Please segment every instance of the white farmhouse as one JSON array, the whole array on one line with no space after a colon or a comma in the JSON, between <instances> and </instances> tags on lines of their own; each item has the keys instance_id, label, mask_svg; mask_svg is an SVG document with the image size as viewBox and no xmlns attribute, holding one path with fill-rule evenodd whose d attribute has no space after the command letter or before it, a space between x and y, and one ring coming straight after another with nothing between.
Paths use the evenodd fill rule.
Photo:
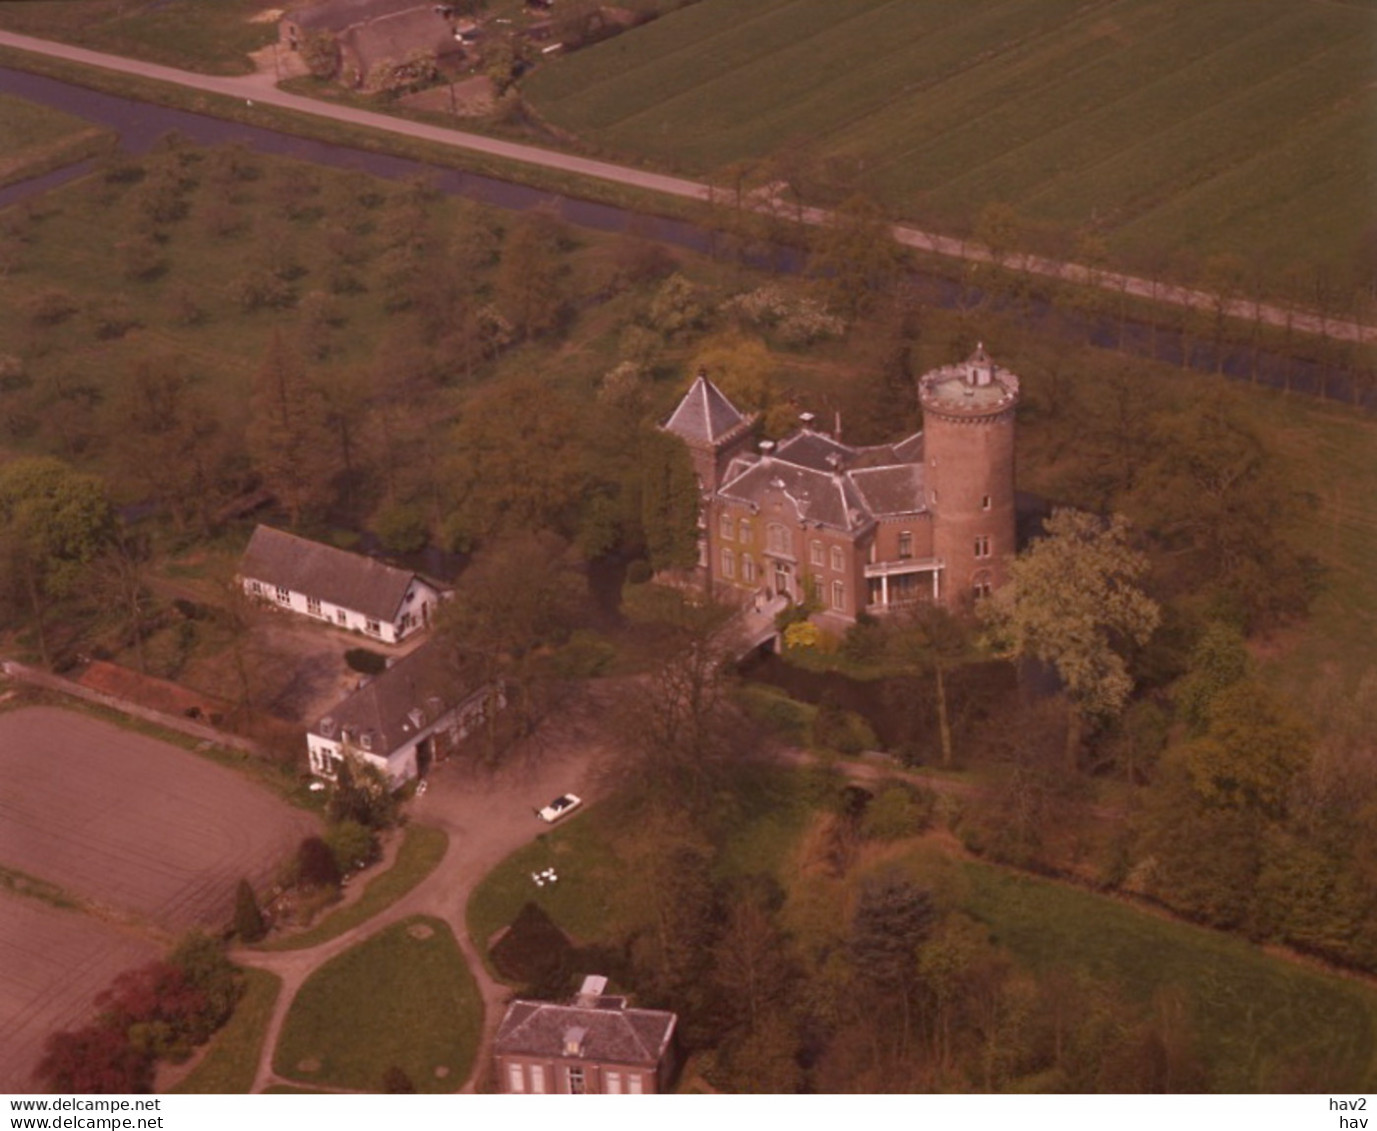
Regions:
<instances>
[{"instance_id":1,"label":"white farmhouse","mask_svg":"<svg viewBox=\"0 0 1377 1131\"><path fill-rule=\"evenodd\" d=\"M350 754L385 772L394 789L415 778L425 776L433 762L444 760L457 744L484 724L490 712L506 706L502 688L490 685L474 690L446 660L442 649L430 641L354 691L310 727L307 736L311 774L334 781L340 761Z\"/></svg>"},{"instance_id":2,"label":"white farmhouse","mask_svg":"<svg viewBox=\"0 0 1377 1131\"><path fill-rule=\"evenodd\" d=\"M393 645L428 625L442 594L438 587L412 572L259 524L241 560L239 575L246 593L305 616L309 616Z\"/></svg>"}]
</instances>

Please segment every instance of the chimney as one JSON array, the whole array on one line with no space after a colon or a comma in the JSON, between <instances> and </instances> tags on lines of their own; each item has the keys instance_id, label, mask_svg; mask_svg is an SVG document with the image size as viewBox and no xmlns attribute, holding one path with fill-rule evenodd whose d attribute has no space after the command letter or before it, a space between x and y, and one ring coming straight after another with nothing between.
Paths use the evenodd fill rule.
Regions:
<instances>
[{"instance_id":1,"label":"chimney","mask_svg":"<svg viewBox=\"0 0 1377 1131\"><path fill-rule=\"evenodd\" d=\"M583 1057L587 1036L587 1028L580 1026L574 1026L565 1030L563 1034L563 1055L570 1057Z\"/></svg>"},{"instance_id":2,"label":"chimney","mask_svg":"<svg viewBox=\"0 0 1377 1131\"><path fill-rule=\"evenodd\" d=\"M814 413L810 412L804 412L799 414L799 419L802 423L804 429L811 431L814 422L816 418Z\"/></svg>"},{"instance_id":3,"label":"chimney","mask_svg":"<svg viewBox=\"0 0 1377 1131\"><path fill-rule=\"evenodd\" d=\"M771 457L776 444L769 440L762 440L759 444L759 449L763 457L767 459Z\"/></svg>"},{"instance_id":4,"label":"chimney","mask_svg":"<svg viewBox=\"0 0 1377 1131\"><path fill-rule=\"evenodd\" d=\"M608 979L604 976L596 975L589 975L584 977L576 998L576 1005L587 1007L594 1007L597 1003L597 999L605 993Z\"/></svg>"}]
</instances>

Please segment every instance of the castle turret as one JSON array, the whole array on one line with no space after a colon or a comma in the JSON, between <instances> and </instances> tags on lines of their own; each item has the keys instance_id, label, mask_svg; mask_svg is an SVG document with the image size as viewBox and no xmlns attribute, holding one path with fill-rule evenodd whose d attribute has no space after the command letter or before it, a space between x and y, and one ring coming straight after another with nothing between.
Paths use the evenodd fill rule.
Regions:
<instances>
[{"instance_id":1,"label":"castle turret","mask_svg":"<svg viewBox=\"0 0 1377 1131\"><path fill-rule=\"evenodd\" d=\"M919 397L924 416L924 459L929 508L933 514L933 553L943 563L941 600L948 608L961 608L999 587L1006 580L1008 563L1015 550L1014 419L1019 396L1019 378L994 364L981 345L967 361L928 372L919 379Z\"/></svg>"}]
</instances>

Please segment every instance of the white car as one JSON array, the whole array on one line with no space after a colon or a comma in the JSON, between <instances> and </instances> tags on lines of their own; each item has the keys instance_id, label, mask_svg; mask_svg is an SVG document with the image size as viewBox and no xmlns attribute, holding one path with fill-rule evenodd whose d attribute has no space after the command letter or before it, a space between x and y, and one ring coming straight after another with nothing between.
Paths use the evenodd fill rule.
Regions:
<instances>
[{"instance_id":1,"label":"white car","mask_svg":"<svg viewBox=\"0 0 1377 1131\"><path fill-rule=\"evenodd\" d=\"M565 817L581 804L581 800L578 796L571 794L565 794L553 800L549 805L538 811L537 816L542 820L548 823L553 823Z\"/></svg>"}]
</instances>

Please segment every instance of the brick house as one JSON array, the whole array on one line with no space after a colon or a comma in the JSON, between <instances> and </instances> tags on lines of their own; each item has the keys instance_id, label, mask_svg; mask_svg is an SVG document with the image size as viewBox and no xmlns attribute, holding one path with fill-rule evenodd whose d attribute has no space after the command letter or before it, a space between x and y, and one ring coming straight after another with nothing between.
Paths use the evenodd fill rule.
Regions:
<instances>
[{"instance_id":1,"label":"brick house","mask_svg":"<svg viewBox=\"0 0 1377 1131\"><path fill-rule=\"evenodd\" d=\"M428 626L442 594L440 587L412 572L259 524L240 561L239 577L244 589L251 597L393 645Z\"/></svg>"},{"instance_id":2,"label":"brick house","mask_svg":"<svg viewBox=\"0 0 1377 1131\"><path fill-rule=\"evenodd\" d=\"M700 569L703 583L724 600L743 602L783 596L796 603L812 598L824 617L848 625L862 613L880 615L921 600L961 611L1002 584L1014 545L1014 416L1019 396L1019 378L996 365L981 347L967 361L930 371L917 382L925 430L892 443L858 448L813 427L812 416L804 415L802 428L779 442L750 447L754 418L744 417L702 372L663 427L686 442L702 489Z\"/></svg>"},{"instance_id":3,"label":"brick house","mask_svg":"<svg viewBox=\"0 0 1377 1131\"><path fill-rule=\"evenodd\" d=\"M495 1037L494 1062L500 1091L504 1093L617 1094L654 1094L667 1090L675 1067L673 1039L678 1016L671 1012L630 1007L625 997L605 994L606 978L588 977L572 1003L564 1004L516 999L509 1006Z\"/></svg>"}]
</instances>

